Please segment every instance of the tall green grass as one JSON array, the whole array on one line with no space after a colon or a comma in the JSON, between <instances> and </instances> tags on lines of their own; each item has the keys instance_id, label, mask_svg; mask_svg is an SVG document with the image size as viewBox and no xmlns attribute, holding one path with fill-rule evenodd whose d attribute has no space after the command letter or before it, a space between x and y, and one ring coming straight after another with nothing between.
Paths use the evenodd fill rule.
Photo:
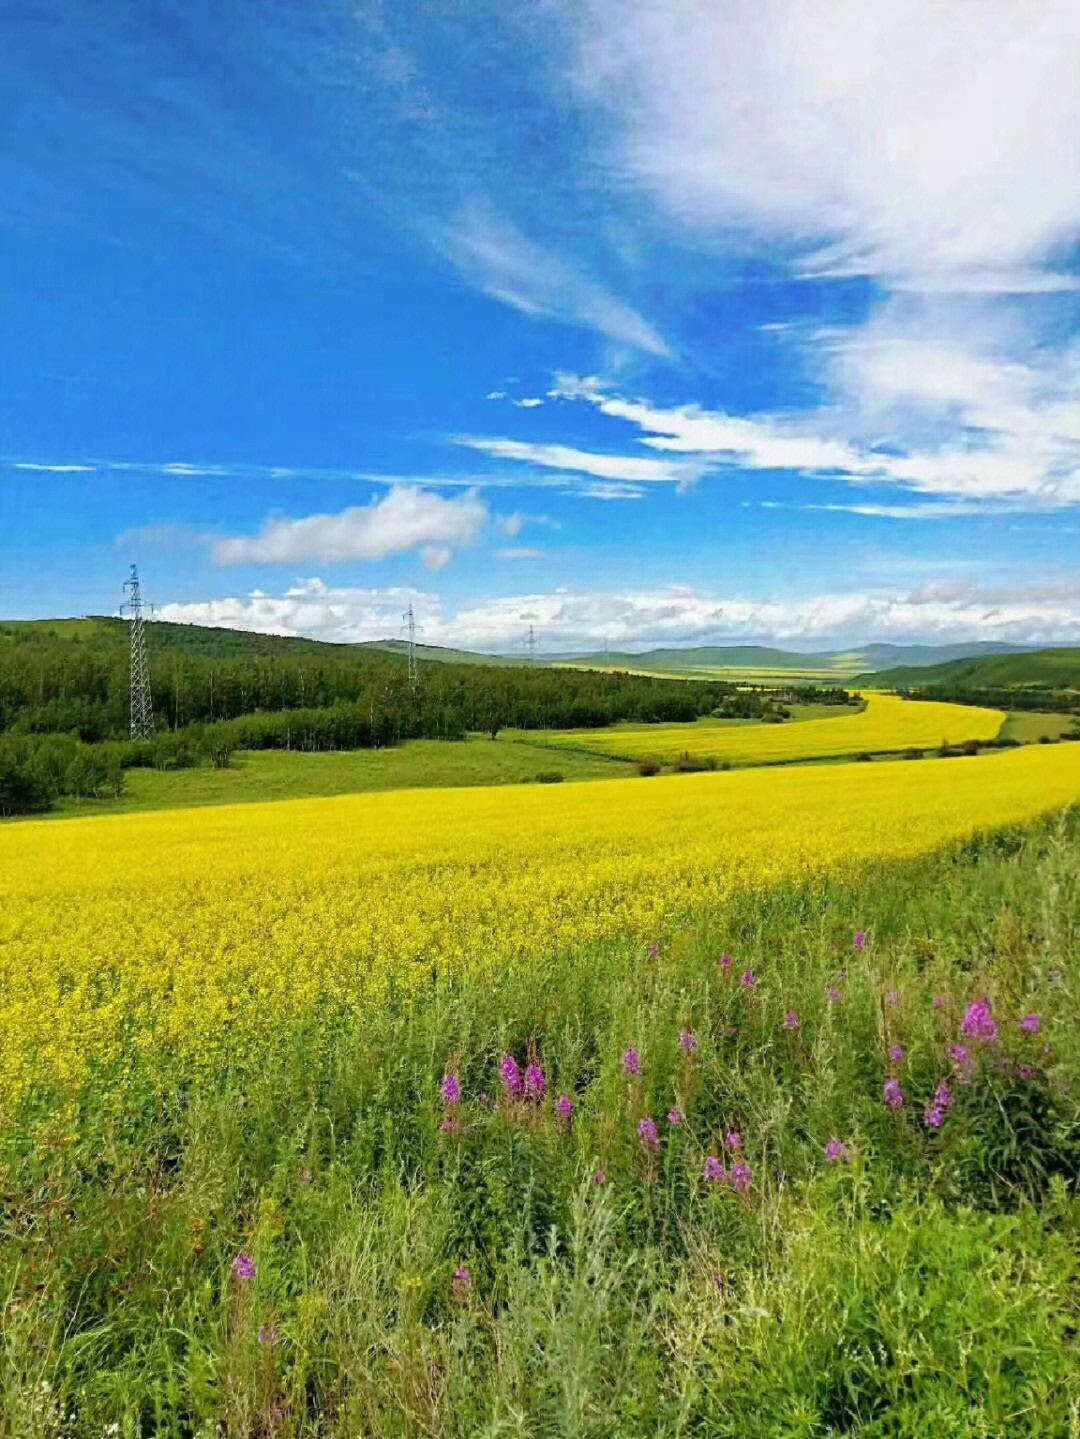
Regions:
<instances>
[{"instance_id":1,"label":"tall green grass","mask_svg":"<svg viewBox=\"0 0 1080 1439\"><path fill-rule=\"evenodd\" d=\"M0 1184L0 1436L387 1435L1075 1435L1080 1424L1080 1041L1079 1037L1080 817L1073 815L904 866L870 867L846 883L815 880L742 898L695 930L656 936L657 953L618 944L393 1001L360 1024L326 1009L287 1031L255 1070L226 1069L200 1087L179 1065L165 1079L96 1077L70 1114L38 1095L5 1139ZM507 1098L498 1077L503 1054L544 1068L544 1101ZM995 1047L961 1035L966 1005L986 995L1000 1032ZM750 1165L747 1189L703 1179L706 1156ZM925 1124L924 1109L943 1080L953 1093L939 1128ZM887 1108L882 1087L890 1074L902 1083L904 1109ZM461 1101L443 1103L444 1074L459 1077ZM971 1054L958 1074L947 1050L962 1039ZM638 1123L655 1119L660 1146L642 1144ZM1040 1015L1038 1035L1019 1029L1025 1013ZM624 1072L628 1047L639 1054L640 1075ZM568 1119L553 1107L561 1093L574 1104Z\"/></svg>"}]
</instances>

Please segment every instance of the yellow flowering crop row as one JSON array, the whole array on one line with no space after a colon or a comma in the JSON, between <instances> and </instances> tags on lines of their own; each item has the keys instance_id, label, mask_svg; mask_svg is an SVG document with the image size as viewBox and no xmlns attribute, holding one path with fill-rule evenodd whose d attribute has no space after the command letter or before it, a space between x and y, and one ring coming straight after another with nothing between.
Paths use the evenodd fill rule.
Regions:
<instances>
[{"instance_id":1,"label":"yellow flowering crop row","mask_svg":"<svg viewBox=\"0 0 1080 1439\"><path fill-rule=\"evenodd\" d=\"M621 726L552 733L544 738L555 747L566 745L627 758L653 757L670 760L684 753L740 763L761 763L873 753L900 752L911 747L926 748L974 739L984 741L996 737L1006 716L999 710L936 702L908 701L892 695L870 693L864 710L853 713L841 710L833 717L776 724L699 722L686 724Z\"/></svg>"},{"instance_id":2,"label":"yellow flowering crop row","mask_svg":"<svg viewBox=\"0 0 1080 1439\"><path fill-rule=\"evenodd\" d=\"M289 1016L325 1003L363 1008L379 1001L391 983L406 989L430 982L431 964L448 973L523 955L541 965L546 951L618 935L652 938L671 920L715 908L735 889L878 857L913 855L988 826L1016 822L1080 799L1080 745L1057 745L961 759L756 770L546 786L406 791L81 819L9 823L0 828L0 1101L11 1101L39 1078L67 1087L81 1082L93 1062L178 1051L192 1065L217 1063L225 1046L235 1055L253 1054Z\"/></svg>"}]
</instances>

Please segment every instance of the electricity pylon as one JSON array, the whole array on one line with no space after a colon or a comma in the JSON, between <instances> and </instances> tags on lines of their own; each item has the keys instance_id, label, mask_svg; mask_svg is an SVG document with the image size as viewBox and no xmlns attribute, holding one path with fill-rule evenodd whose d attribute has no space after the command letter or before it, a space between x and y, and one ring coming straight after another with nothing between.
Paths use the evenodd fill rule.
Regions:
<instances>
[{"instance_id":1,"label":"electricity pylon","mask_svg":"<svg viewBox=\"0 0 1080 1439\"><path fill-rule=\"evenodd\" d=\"M131 564L129 579L123 583L123 590L131 590L130 598L121 608L130 611L130 734L133 739L150 737L155 730L143 618L144 607L136 565Z\"/></svg>"}]
</instances>

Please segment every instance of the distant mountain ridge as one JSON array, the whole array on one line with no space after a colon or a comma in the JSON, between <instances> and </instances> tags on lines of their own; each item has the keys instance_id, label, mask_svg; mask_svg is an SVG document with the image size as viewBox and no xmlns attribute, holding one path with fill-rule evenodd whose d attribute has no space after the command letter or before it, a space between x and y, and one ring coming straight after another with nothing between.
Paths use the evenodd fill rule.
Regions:
<instances>
[{"instance_id":1,"label":"distant mountain ridge","mask_svg":"<svg viewBox=\"0 0 1080 1439\"><path fill-rule=\"evenodd\" d=\"M1010 688L1032 686L1054 689L1080 689L1080 648L1059 647L1005 652L996 654L961 657L937 664L921 666L910 664L874 670L863 676L868 682L893 688L909 688L925 686L939 686L954 689Z\"/></svg>"}]
</instances>

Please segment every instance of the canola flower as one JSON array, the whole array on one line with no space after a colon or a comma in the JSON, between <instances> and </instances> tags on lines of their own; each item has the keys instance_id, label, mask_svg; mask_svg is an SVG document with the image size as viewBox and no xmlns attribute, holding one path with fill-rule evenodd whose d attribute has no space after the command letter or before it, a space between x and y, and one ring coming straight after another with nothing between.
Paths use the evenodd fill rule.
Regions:
<instances>
[{"instance_id":1,"label":"canola flower","mask_svg":"<svg viewBox=\"0 0 1080 1439\"><path fill-rule=\"evenodd\" d=\"M986 741L997 737L1006 716L1000 710L930 701L914 701L883 693L868 693L864 710L854 713L841 710L836 716L768 725L758 723L703 721L668 725L627 725L549 733L544 740L555 748L570 747L631 759L651 757L671 761L683 754L743 764L764 763L874 753L900 752L909 748L935 748L944 741L954 746L968 740Z\"/></svg>"},{"instance_id":2,"label":"canola flower","mask_svg":"<svg viewBox=\"0 0 1080 1439\"><path fill-rule=\"evenodd\" d=\"M542 965L546 953L622 936L644 943L673 924L717 910L737 891L877 859L903 858L948 844L989 826L1018 823L1080 799L1080 746L1036 746L967 759L904 761L587 782L571 786L409 791L67 820L23 821L0 826L0 1107L39 1083L70 1092L99 1067L152 1064L172 1055L208 1074L223 1061L254 1062L292 1016L343 1009L357 1012L450 974L511 962ZM623 1061L632 1075L636 1050Z\"/></svg>"}]
</instances>

